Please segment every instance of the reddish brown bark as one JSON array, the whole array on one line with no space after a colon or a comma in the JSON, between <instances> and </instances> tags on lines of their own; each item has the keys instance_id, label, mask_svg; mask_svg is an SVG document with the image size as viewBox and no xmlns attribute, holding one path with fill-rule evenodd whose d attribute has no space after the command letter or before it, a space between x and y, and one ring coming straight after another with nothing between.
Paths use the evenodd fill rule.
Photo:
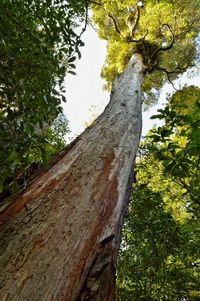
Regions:
<instances>
[{"instance_id":1,"label":"reddish brown bark","mask_svg":"<svg viewBox=\"0 0 200 301\"><path fill-rule=\"evenodd\" d=\"M88 128L54 165L47 171L35 179L31 185L7 208L0 215L1 232L0 237L0 300L13 301L77 301L90 300L98 301L102 300L115 301L115 266L122 222L127 205L127 188L141 132L141 96L140 87L143 75L142 58L138 55L134 55L124 73L116 80L111 93L111 101L103 113L90 128Z\"/></svg>"}]
</instances>

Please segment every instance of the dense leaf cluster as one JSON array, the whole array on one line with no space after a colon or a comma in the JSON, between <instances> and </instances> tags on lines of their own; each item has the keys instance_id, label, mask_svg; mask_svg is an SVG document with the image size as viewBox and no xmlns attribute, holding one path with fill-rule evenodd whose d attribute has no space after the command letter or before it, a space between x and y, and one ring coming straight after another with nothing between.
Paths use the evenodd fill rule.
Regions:
<instances>
[{"instance_id":1,"label":"dense leaf cluster","mask_svg":"<svg viewBox=\"0 0 200 301\"><path fill-rule=\"evenodd\" d=\"M25 0L14 1L10 0L3 0L0 4L0 160L1 164L0 173L0 187L2 187L7 177L15 177L16 173L22 170L35 159L32 153L36 152L41 155L36 158L46 160L46 152L44 140L44 132L52 123L62 110L61 105L61 100L65 101L65 96L64 79L66 72L74 73L74 62L80 54L79 47L83 45L80 38L80 29L76 29L79 23L84 21L85 2L81 0L76 1L50 0L35 1Z\"/></svg>"},{"instance_id":2,"label":"dense leaf cluster","mask_svg":"<svg viewBox=\"0 0 200 301\"><path fill-rule=\"evenodd\" d=\"M154 190L153 185L149 185L148 180L141 169L148 169L150 163L149 159L139 163L140 174L138 177L139 183L136 184L135 190L126 221L123 232L123 237L118 265L118 292L119 300L127 301L140 300L167 300L171 301L190 300L199 300L200 293L199 289L200 285L199 279L200 273L199 240L199 234L200 226L198 221L192 218L190 214L186 212L185 204L181 199L183 193L180 187L176 186L176 192L172 190L174 185L170 180L164 179L161 175L159 184L163 186L160 192ZM156 176L151 171L152 181ZM177 202L177 206L175 209L173 202ZM154 170L158 170L154 164ZM171 197L168 189L171 189Z\"/></svg>"},{"instance_id":3,"label":"dense leaf cluster","mask_svg":"<svg viewBox=\"0 0 200 301\"><path fill-rule=\"evenodd\" d=\"M161 1L154 0L134 1L130 0L122 1L114 0L110 1L106 0L92 1L93 15L94 22L98 27L98 31L99 37L108 41L107 46L107 56L102 71L102 76L106 82L105 88L110 89L113 81L125 68L128 61L134 52L138 52L143 56L144 62L147 68L147 75L144 80L143 85L143 90L146 94L146 98L149 103L153 103L152 92L152 88L156 89L160 89L166 79L170 81L174 79L179 74L185 71L192 62L196 53L196 39L200 26L199 20L200 10L200 5L198 1L183 1L179 0L173 1L159 0ZM129 40L130 32L127 20L131 9L136 9L138 2L143 2L139 9L140 15L133 37ZM94 4L98 2L102 5ZM133 19L136 18L136 14Z\"/></svg>"},{"instance_id":4,"label":"dense leaf cluster","mask_svg":"<svg viewBox=\"0 0 200 301\"><path fill-rule=\"evenodd\" d=\"M192 87L186 87L181 91L174 94L169 105L165 109L159 110L159 114L152 117L153 118L158 118L164 121L164 125L153 130L150 135L152 142L151 146L149 148L159 160L163 163L165 174L170 176L181 185L185 188L191 199L191 204L187 206L192 210L196 210L196 214L199 214L200 204L200 124L200 88L191 86Z\"/></svg>"}]
</instances>

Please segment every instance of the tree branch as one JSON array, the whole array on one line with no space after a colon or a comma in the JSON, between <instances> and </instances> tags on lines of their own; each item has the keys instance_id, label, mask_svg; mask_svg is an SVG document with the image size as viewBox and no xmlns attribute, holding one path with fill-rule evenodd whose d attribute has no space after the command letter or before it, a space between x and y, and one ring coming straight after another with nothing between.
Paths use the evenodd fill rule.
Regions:
<instances>
[{"instance_id":1,"label":"tree branch","mask_svg":"<svg viewBox=\"0 0 200 301\"><path fill-rule=\"evenodd\" d=\"M138 25L140 18L140 10L138 6L137 8L137 17L134 25L131 31L131 35L133 38L134 34L134 33Z\"/></svg>"},{"instance_id":2,"label":"tree branch","mask_svg":"<svg viewBox=\"0 0 200 301\"><path fill-rule=\"evenodd\" d=\"M159 67L156 67L158 70L163 71L169 74L175 74L176 73L177 74L183 71L186 71L187 68L182 68L178 66L177 68L171 71L167 70L163 67L157 66Z\"/></svg>"},{"instance_id":3,"label":"tree branch","mask_svg":"<svg viewBox=\"0 0 200 301\"><path fill-rule=\"evenodd\" d=\"M173 46L175 41L175 38L174 33L173 33L171 28L170 25L169 25L166 23L164 23L161 28L161 31L163 27L166 26L167 26L172 36L172 39L170 45L166 47L161 47L157 49L155 53L162 51L170 50Z\"/></svg>"},{"instance_id":4,"label":"tree branch","mask_svg":"<svg viewBox=\"0 0 200 301\"><path fill-rule=\"evenodd\" d=\"M167 74L167 79L174 89L175 90L180 92L180 90L175 88L174 84L170 78L170 74L176 73L178 72L171 71L167 71L165 68L157 66L156 69L156 70L165 72L166 76Z\"/></svg>"},{"instance_id":5,"label":"tree branch","mask_svg":"<svg viewBox=\"0 0 200 301\"><path fill-rule=\"evenodd\" d=\"M86 30L88 21L88 0L85 0L85 10L86 8L85 13L85 23L83 28L79 36L80 39L82 35Z\"/></svg>"},{"instance_id":6,"label":"tree branch","mask_svg":"<svg viewBox=\"0 0 200 301\"><path fill-rule=\"evenodd\" d=\"M148 29L146 29L146 34L141 38L137 40L138 39L132 39L130 36L130 40L129 38L128 42L133 43L131 42L136 43L142 41L144 41L149 32L148 33ZM125 36L125 38L126 38L126 37Z\"/></svg>"},{"instance_id":7,"label":"tree branch","mask_svg":"<svg viewBox=\"0 0 200 301\"><path fill-rule=\"evenodd\" d=\"M89 0L88 2L93 4L98 5L106 12L108 16L113 22L114 28L117 33L121 36L121 32L114 17L108 12L102 4L95 1L93 1Z\"/></svg>"}]
</instances>

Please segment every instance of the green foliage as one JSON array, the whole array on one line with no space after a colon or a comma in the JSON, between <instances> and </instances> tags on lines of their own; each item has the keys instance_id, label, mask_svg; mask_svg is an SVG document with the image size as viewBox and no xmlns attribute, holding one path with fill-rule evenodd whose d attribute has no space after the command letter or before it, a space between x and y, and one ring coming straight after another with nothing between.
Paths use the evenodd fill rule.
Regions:
<instances>
[{"instance_id":1,"label":"green foliage","mask_svg":"<svg viewBox=\"0 0 200 301\"><path fill-rule=\"evenodd\" d=\"M65 101L65 96L64 79L66 72L74 74L75 62L77 55L80 59L80 46L83 46L77 27L84 19L85 2L83 0L73 1L61 1L45 0L39 1L21 0L15 1L5 0L0 2L0 119L0 161L2 165L0 172L0 186L3 187L4 180L8 177L14 177L21 169L21 167L25 168L31 161L42 157L42 161L46 164L46 156L47 148L46 135L37 134L45 127L49 127L58 115L62 112L61 101ZM36 148L40 155L35 156Z\"/></svg>"},{"instance_id":2,"label":"green foliage","mask_svg":"<svg viewBox=\"0 0 200 301\"><path fill-rule=\"evenodd\" d=\"M164 120L165 124L163 126L151 131L150 138L152 139L152 143L149 149L155 156L157 158L163 163L165 174L169 175L172 177L186 189L190 196L192 202L189 206L194 210L199 212L200 198L200 159L200 106L199 102L200 96L200 89L194 86L185 88L181 91L174 94L169 105L164 109L159 111L158 115L153 116L153 118L158 118Z\"/></svg>"},{"instance_id":3,"label":"green foliage","mask_svg":"<svg viewBox=\"0 0 200 301\"><path fill-rule=\"evenodd\" d=\"M126 66L132 54L132 48L130 44L124 42L118 41L114 41L112 44L108 43L107 46L107 55L105 63L106 67L103 67L101 73L102 78L106 81L106 85L105 83L104 88L106 90L110 90L113 82L116 77L121 73L122 73ZM113 64L113 58L117 56L117 60Z\"/></svg>"},{"instance_id":4,"label":"green foliage","mask_svg":"<svg viewBox=\"0 0 200 301\"><path fill-rule=\"evenodd\" d=\"M48 167L48 163L53 157L56 154L63 149L66 144L65 137L69 131L68 127L68 123L64 115L60 114L54 121L51 127L50 127L43 132L39 134L33 134L30 140L24 141L23 145L21 141L12 148L12 144L4 144L4 142L0 143L0 158L1 156L0 167L1 172L0 175L0 200L2 200L11 194L15 193L20 189L26 187L26 181L33 177L35 172L36 172L39 166Z\"/></svg>"},{"instance_id":5,"label":"green foliage","mask_svg":"<svg viewBox=\"0 0 200 301\"><path fill-rule=\"evenodd\" d=\"M187 211L187 200L184 195L185 191L181 186L175 183L169 178L163 175L163 168L161 163L155 160L153 156L148 152L137 162L137 181L134 187L134 191L123 230L121 247L119 255L117 275L118 301L161 300L189 300L199 300L200 290L200 280L199 236L200 224L193 214Z\"/></svg>"},{"instance_id":6,"label":"green foliage","mask_svg":"<svg viewBox=\"0 0 200 301\"><path fill-rule=\"evenodd\" d=\"M124 1L115 0L109 1L105 0L97 1L102 5L92 4L93 12L93 20L98 26L98 31L99 37L108 41L107 48L107 57L102 72L102 76L107 82L104 88L110 89L113 81L117 75L123 71L128 60L134 52L142 53L149 77L144 79L143 87L147 99L147 94L150 93L149 97L151 98L152 89L158 89L162 86L167 74L172 79L187 69L194 59L196 54L196 48L195 39L199 31L200 25L200 6L199 2L195 0L191 1L169 1L163 0L159 1L153 0L147 0L143 1L143 7L140 8L140 13L139 24L135 31L131 41L129 34L129 29L126 22L129 7L137 5L137 1L128 0ZM155 74L150 73L157 70ZM169 48L170 44L174 47Z\"/></svg>"},{"instance_id":7,"label":"green foliage","mask_svg":"<svg viewBox=\"0 0 200 301\"><path fill-rule=\"evenodd\" d=\"M176 112L176 114L180 115L178 114L184 115L191 112L196 109L195 108L196 104L200 101L200 88L199 88L195 86L185 86L177 93L173 94L170 100L170 108Z\"/></svg>"}]
</instances>

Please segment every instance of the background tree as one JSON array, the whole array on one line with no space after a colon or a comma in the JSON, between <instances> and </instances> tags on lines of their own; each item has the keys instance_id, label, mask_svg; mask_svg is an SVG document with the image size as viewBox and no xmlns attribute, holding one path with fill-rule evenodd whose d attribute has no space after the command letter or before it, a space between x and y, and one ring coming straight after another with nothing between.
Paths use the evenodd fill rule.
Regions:
<instances>
[{"instance_id":1,"label":"background tree","mask_svg":"<svg viewBox=\"0 0 200 301\"><path fill-rule=\"evenodd\" d=\"M85 6L85 2L81 0L75 2L71 1L50 1L46 0L38 1L31 1L27 0L19 1L1 1L0 8L0 119L0 159L1 163L0 174L0 192L4 186L11 182L29 166L34 160L46 162L48 156L46 153L45 140L41 133L45 131L44 124L47 129L62 111L61 101L66 101L65 96L64 78L67 72L74 74L75 62L77 55L80 59L80 52L79 48L83 45L77 26L84 22ZM37 156L32 155L37 151Z\"/></svg>"},{"instance_id":2,"label":"background tree","mask_svg":"<svg viewBox=\"0 0 200 301\"><path fill-rule=\"evenodd\" d=\"M150 149L163 164L165 169L165 173L169 175L186 190L190 197L190 201L188 201L188 206L191 210L195 210L197 215L199 214L199 205L200 189L199 185L200 175L199 155L200 143L199 137L200 133L200 108L199 104L200 90L198 87L190 86L174 94L166 108L159 111L159 114L152 117L153 118L158 118L164 121L164 125L153 130L150 136L153 140L153 142Z\"/></svg>"},{"instance_id":3,"label":"background tree","mask_svg":"<svg viewBox=\"0 0 200 301\"><path fill-rule=\"evenodd\" d=\"M148 152L144 153L138 161L137 166L137 179L129 208L129 212L124 225L121 248L119 254L117 275L118 295L118 300L180 300L184 298L186 300L198 300L200 295L199 286L200 260L199 259L199 221L194 214L188 208L188 204L190 197L181 185L173 181L173 178L166 176L163 172L163 166L161 161L155 159L153 155Z\"/></svg>"}]
</instances>

